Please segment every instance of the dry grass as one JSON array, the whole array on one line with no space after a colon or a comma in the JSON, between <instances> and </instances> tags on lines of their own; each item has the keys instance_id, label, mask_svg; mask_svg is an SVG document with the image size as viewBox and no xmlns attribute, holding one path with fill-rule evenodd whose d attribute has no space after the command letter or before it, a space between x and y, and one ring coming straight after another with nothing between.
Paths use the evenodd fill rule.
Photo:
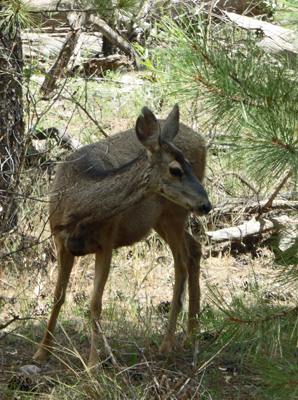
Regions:
<instances>
[{"instance_id":1,"label":"dry grass","mask_svg":"<svg viewBox=\"0 0 298 400\"><path fill-rule=\"evenodd\" d=\"M24 383L15 393L11 382L18 382L21 365L32 364L31 358L42 336L51 305L56 276L56 262L52 254L51 241L47 242L28 254L21 273L18 268L8 265L2 278L2 321L6 322L16 315L29 320L16 321L1 333L8 334L1 340L2 370L0 385L8 398L37 384L37 392L44 392L40 397L45 399L68 398L137 398L165 398L177 383L177 389L170 395L170 399L191 398L237 398L236 392L242 393L241 399L253 399L253 391L249 391L243 382L255 380L251 371L240 372L237 357L228 350L223 357L219 355L209 366L191 378L187 378L192 370L193 350L182 345L186 319L186 309L182 314L179 323L178 335L174 351L169 357L159 356L158 351L167 321L167 314L160 313L159 305L171 301L173 278L173 263L169 249L153 234L148 241L137 244L132 249L122 248L113 256L112 269L104 295L104 307L102 315L102 327L120 367L119 371L106 360L107 356L103 347L99 349L103 363L91 376L86 367L90 345L91 325L89 301L93 286L94 260L92 256L78 259L72 273L66 303L60 315L58 327L55 334L55 348L52 359L47 364L37 364L43 369L38 378L30 377L33 383L27 387ZM227 300L246 291L249 282L257 282L265 289L272 277L268 258L271 254L267 252L254 261L249 255L209 257L206 253L202 265L202 301L204 306L209 303L207 283L215 286ZM212 351L199 355L199 366L213 356ZM202 348L213 344L212 335L201 342ZM34 259L43 248L34 269L28 261ZM123 384L124 370L126 379ZM7 386L11 388L10 396Z\"/></svg>"}]
</instances>

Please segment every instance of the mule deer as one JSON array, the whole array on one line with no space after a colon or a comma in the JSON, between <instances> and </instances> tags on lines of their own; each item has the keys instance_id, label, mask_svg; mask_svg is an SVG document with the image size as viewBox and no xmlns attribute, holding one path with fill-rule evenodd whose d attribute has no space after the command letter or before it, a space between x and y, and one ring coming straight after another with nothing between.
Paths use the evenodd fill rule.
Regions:
<instances>
[{"instance_id":1,"label":"mule deer","mask_svg":"<svg viewBox=\"0 0 298 400\"><path fill-rule=\"evenodd\" d=\"M179 110L177 104L165 121L158 121L150 110L144 107L136 123L135 131L131 129L94 144L82 147L69 156L58 167L50 199L50 224L56 245L58 262L58 278L54 295L54 305L43 340L40 347L34 356L34 360L43 360L49 355L52 344L52 338L60 309L65 299L66 290L75 257L91 253L96 253L94 290L91 302L91 313L94 321L99 320L102 307L102 298L104 287L108 277L113 249L130 245L145 238L152 228L168 243L173 254L175 266L175 283L168 327L160 349L163 354L171 350L174 343L177 318L182 306L184 288L188 275L189 287L189 315L187 335L190 339L196 328L200 302L199 271L201 251L200 244L184 229L189 212L193 211L200 215L207 214L211 208L206 191L201 183L205 171L206 150L203 139L183 124L179 124ZM98 361L96 348L98 337L97 329L94 323L89 361L89 366L95 365ZM194 174L190 164L178 148L182 149L193 165ZM180 131L175 141L177 148L172 142Z\"/></svg>"}]
</instances>

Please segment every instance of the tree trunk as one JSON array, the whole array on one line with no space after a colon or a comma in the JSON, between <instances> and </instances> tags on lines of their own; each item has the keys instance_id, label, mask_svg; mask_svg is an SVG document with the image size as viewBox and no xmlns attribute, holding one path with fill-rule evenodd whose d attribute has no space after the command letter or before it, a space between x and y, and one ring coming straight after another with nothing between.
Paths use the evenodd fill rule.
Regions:
<instances>
[{"instance_id":1,"label":"tree trunk","mask_svg":"<svg viewBox=\"0 0 298 400\"><path fill-rule=\"evenodd\" d=\"M23 159L22 155L24 134L23 109L22 98L22 80L23 60L22 47L19 26L15 24L8 27L6 21L2 24L0 23L0 176L0 235L16 226L17 222L17 205L16 194L19 183ZM5 6L0 0L0 22L3 18L2 11Z\"/></svg>"}]
</instances>

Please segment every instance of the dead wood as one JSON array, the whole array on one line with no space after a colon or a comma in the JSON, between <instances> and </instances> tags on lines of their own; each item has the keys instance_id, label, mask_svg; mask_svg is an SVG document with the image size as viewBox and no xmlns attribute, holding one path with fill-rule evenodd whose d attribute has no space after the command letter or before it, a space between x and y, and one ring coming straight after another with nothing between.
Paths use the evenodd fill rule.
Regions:
<instances>
[{"instance_id":1,"label":"dead wood","mask_svg":"<svg viewBox=\"0 0 298 400\"><path fill-rule=\"evenodd\" d=\"M112 71L116 71L118 69L122 66L127 66L131 64L129 60L125 57L118 54L114 54L116 55L111 55L107 57L89 59L80 64L75 65L71 72L78 72L82 71L88 75L97 74L102 75L103 72L108 70Z\"/></svg>"},{"instance_id":2,"label":"dead wood","mask_svg":"<svg viewBox=\"0 0 298 400\"><path fill-rule=\"evenodd\" d=\"M63 128L59 127L51 127L41 131L41 130L35 132L34 135L34 139L40 140L44 140L50 138L52 138L56 140L59 145L64 145L67 149L72 150L81 147L81 143L76 139L69 136Z\"/></svg>"},{"instance_id":3,"label":"dead wood","mask_svg":"<svg viewBox=\"0 0 298 400\"><path fill-rule=\"evenodd\" d=\"M67 17L68 12L71 11L70 2L67 0L29 0L26 2L26 6L35 20L42 23L43 27L47 26L56 27L60 26L65 23L68 24Z\"/></svg>"},{"instance_id":4,"label":"dead wood","mask_svg":"<svg viewBox=\"0 0 298 400\"><path fill-rule=\"evenodd\" d=\"M117 375L119 376L123 383L129 390L132 396L131 398L134 399L136 398L134 394L130 388L131 386L129 380L129 375L127 371L119 364L114 355L106 337L101 326L100 322L96 320L94 320L95 329L96 329L98 333L102 340L103 345L107 356L109 360L117 371Z\"/></svg>"},{"instance_id":5,"label":"dead wood","mask_svg":"<svg viewBox=\"0 0 298 400\"><path fill-rule=\"evenodd\" d=\"M237 199L232 202L223 203L213 208L213 212L215 215L220 214L226 215L244 213L250 213L248 214L258 213L266 207L266 211L268 211L268 200L260 201L247 202L247 199ZM298 211L298 201L279 199L275 199L272 203L269 210L281 210Z\"/></svg>"},{"instance_id":6,"label":"dead wood","mask_svg":"<svg viewBox=\"0 0 298 400\"><path fill-rule=\"evenodd\" d=\"M231 21L241 28L254 31L258 34L263 34L263 39L259 42L259 46L266 51L272 54L276 55L280 55L286 57L290 57L291 59L296 61L298 53L298 42L296 37L293 32L288 29L278 26L274 25L270 23L258 20L248 17L228 12L224 12L225 16Z\"/></svg>"},{"instance_id":7,"label":"dead wood","mask_svg":"<svg viewBox=\"0 0 298 400\"><path fill-rule=\"evenodd\" d=\"M214 241L219 242L229 240L242 240L243 238L251 236L257 234L261 234L266 232L270 230L280 230L286 227L290 224L295 223L295 221L286 216L280 216L282 217L266 218L257 221L255 217L249 221L239 226L221 229L213 232L206 232L206 235Z\"/></svg>"},{"instance_id":8,"label":"dead wood","mask_svg":"<svg viewBox=\"0 0 298 400\"><path fill-rule=\"evenodd\" d=\"M70 13L69 18L71 25L73 31L69 32L64 43L56 60L46 75L43 83L40 90L47 97L51 94L55 86L57 79L64 73L67 66L74 52L78 42L82 29L86 22L85 14ZM79 50L77 48L77 53Z\"/></svg>"},{"instance_id":9,"label":"dead wood","mask_svg":"<svg viewBox=\"0 0 298 400\"><path fill-rule=\"evenodd\" d=\"M133 47L125 40L110 27L105 21L98 17L91 15L90 14L88 22L90 26L91 25L94 30L97 30L103 34L110 42L116 46L127 55L132 58L133 62L137 69L139 69L141 65L139 61L139 58Z\"/></svg>"},{"instance_id":10,"label":"dead wood","mask_svg":"<svg viewBox=\"0 0 298 400\"><path fill-rule=\"evenodd\" d=\"M272 211L276 212L280 210L294 211L298 211L298 201L294 200L280 199L275 198L291 175L288 170L284 175L273 190L268 199L260 201L254 201L248 202L247 199L238 199L231 202L219 205L213 209L213 216L216 217L218 215L230 218L231 214L239 218L244 214L248 215L257 214L257 217L255 216L249 221L237 226L220 229L212 232L210 231L206 232L207 236L216 242L241 240L246 237L264 233L271 230L282 230L289 227L292 223L297 225L297 221L292 220L287 216L280 216L276 215L272 216L262 216L265 212Z\"/></svg>"},{"instance_id":11,"label":"dead wood","mask_svg":"<svg viewBox=\"0 0 298 400\"><path fill-rule=\"evenodd\" d=\"M270 9L267 2L258 0L215 0L213 7L217 9L217 10L246 15L252 16L255 15L262 15L270 13ZM208 7L213 0L209 0L204 2Z\"/></svg>"},{"instance_id":12,"label":"dead wood","mask_svg":"<svg viewBox=\"0 0 298 400\"><path fill-rule=\"evenodd\" d=\"M263 212L264 212L272 207L273 203L273 202L292 174L292 170L287 170L283 175L272 192L268 199L266 204L263 206L262 211Z\"/></svg>"},{"instance_id":13,"label":"dead wood","mask_svg":"<svg viewBox=\"0 0 298 400\"><path fill-rule=\"evenodd\" d=\"M61 75L63 69L67 66L72 54L74 60L80 57L80 48L85 40L81 37L82 33L82 26L85 25L95 31L99 32L110 42L117 47L132 59L134 65L138 70L141 66L138 56L133 47L106 23L105 21L91 13L89 13L86 21L82 22L86 13L82 12L71 12L65 9L67 2L54 0L46 0L39 2L32 0L28 3L30 8L34 13L40 14L43 22L43 27L52 28L54 34L57 30L61 30L61 25L68 30L67 36L61 49L61 40L52 43L57 53L57 46L60 52L55 63L50 71L46 80L48 81L47 85L42 90L52 91L52 81ZM39 52L29 46L30 42L30 34L25 45L26 45L27 55L31 57L35 54L39 55ZM68 32L70 28L66 20L66 16L69 23L69 17L76 13L76 22L70 23L72 32ZM49 11L50 8L54 13L54 18L51 18ZM119 63L118 61L113 64L114 69L118 68ZM60 24L60 26L57 25L57 19ZM42 47L40 52L44 53ZM71 70L72 66L67 69ZM76 25L80 22L80 26ZM76 65L79 63L76 61Z\"/></svg>"},{"instance_id":14,"label":"dead wood","mask_svg":"<svg viewBox=\"0 0 298 400\"><path fill-rule=\"evenodd\" d=\"M66 41L66 38L70 30L69 26L64 25L53 30L52 27L48 27L44 28L40 31L34 31L36 30L29 31L27 30L22 33L22 40L24 57L28 59L37 58L42 62L57 57ZM77 52L75 46L74 53L74 63L70 62L70 69L76 64L78 64L80 59L86 54L93 57L102 52L102 35L98 32L82 32L79 37L78 42L80 42L80 52Z\"/></svg>"},{"instance_id":15,"label":"dead wood","mask_svg":"<svg viewBox=\"0 0 298 400\"><path fill-rule=\"evenodd\" d=\"M29 10L30 9L39 11L48 10L46 9L56 10L60 9L65 6L69 7L69 0L27 0L26 4Z\"/></svg>"}]
</instances>

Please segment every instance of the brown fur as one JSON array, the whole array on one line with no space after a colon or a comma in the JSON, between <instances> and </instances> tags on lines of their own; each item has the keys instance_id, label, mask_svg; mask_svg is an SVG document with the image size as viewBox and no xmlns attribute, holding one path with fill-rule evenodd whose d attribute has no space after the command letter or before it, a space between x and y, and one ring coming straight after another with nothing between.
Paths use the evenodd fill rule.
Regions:
<instances>
[{"instance_id":1,"label":"brown fur","mask_svg":"<svg viewBox=\"0 0 298 400\"><path fill-rule=\"evenodd\" d=\"M75 255L81 255L89 253L96 253L94 292L91 302L91 312L95 321L99 318L102 305L101 298L109 272L113 249L123 246L127 246L144 239L153 228L169 245L173 254L175 265L175 283L169 325L160 349L162 353L169 352L174 344L176 321L182 306L184 288L188 277L189 287L189 318L187 335L190 339L197 327L197 319L199 312L200 298L199 274L201 251L200 245L185 229L185 224L190 211L159 194L164 192L155 187L156 183L152 184L152 173L158 164L158 174L166 174L164 179L169 185L167 165L173 163L192 179L193 175L183 156L190 162L194 174L201 183L203 179L206 160L206 148L203 138L185 125L179 124L179 132L174 141L175 148L167 139L164 144L159 139L159 144L146 143L148 154L144 150L144 143L141 143L133 129L120 133L100 142L81 148L70 156L58 169L51 198L50 215L50 222L57 246L59 273L54 299L53 311L42 343L34 358L38 360L45 359L52 344L52 337L59 312L65 298L65 293ZM174 108L167 121L159 121L166 140L173 129L177 128L177 116ZM89 365L94 365L97 361L96 345L97 341L96 327L94 327ZM129 197L120 198L124 208L118 211L120 193L117 189L128 173L128 178L125 183ZM207 213L211 207L204 189L200 199L198 193L198 204L205 204L202 213ZM106 196L110 206L107 212L101 208ZM154 121L150 119L144 129L154 130ZM160 147L158 155L152 150L154 146ZM139 173L142 178L139 182L136 177ZM90 193L98 191L97 184L101 190L96 194ZM117 193L113 198L110 192ZM124 175L118 179L119 173Z\"/></svg>"}]
</instances>

